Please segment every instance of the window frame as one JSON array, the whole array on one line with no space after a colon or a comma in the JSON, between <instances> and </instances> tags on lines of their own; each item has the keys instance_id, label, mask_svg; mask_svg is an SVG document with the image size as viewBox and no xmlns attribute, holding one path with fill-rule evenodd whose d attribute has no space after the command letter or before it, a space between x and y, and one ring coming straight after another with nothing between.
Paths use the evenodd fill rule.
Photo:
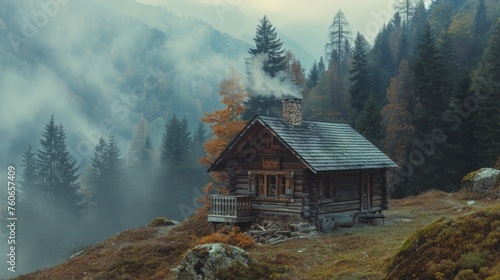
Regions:
<instances>
[{"instance_id":1,"label":"window frame","mask_svg":"<svg viewBox=\"0 0 500 280\"><path fill-rule=\"evenodd\" d=\"M248 189L249 193L256 195L256 197L265 198L294 198L294 171L248 171L249 180L249 185Z\"/></svg>"}]
</instances>

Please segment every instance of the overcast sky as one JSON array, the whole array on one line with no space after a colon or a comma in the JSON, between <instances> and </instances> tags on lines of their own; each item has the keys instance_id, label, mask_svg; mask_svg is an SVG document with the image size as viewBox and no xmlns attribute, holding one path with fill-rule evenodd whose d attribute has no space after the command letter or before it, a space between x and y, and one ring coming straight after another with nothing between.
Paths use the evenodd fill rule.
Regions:
<instances>
[{"instance_id":1,"label":"overcast sky","mask_svg":"<svg viewBox=\"0 0 500 280\"><path fill-rule=\"evenodd\" d=\"M385 22L392 17L394 0L339 0L335 1L329 0L272 0L136 0L136 1L153 5L160 5L179 15L189 16L200 19L209 23L218 29L244 41L251 43L259 20L266 13L276 30L298 43L316 59L323 55L329 27L336 12L341 9L344 13L350 25L353 34L359 31L371 41ZM431 0L425 0L427 4Z\"/></svg>"}]
</instances>

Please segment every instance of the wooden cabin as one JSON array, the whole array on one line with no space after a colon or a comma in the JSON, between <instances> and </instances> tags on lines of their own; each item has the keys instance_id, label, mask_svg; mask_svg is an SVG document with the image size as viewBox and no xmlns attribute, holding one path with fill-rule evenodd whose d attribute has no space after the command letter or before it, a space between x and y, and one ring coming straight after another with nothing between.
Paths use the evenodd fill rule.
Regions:
<instances>
[{"instance_id":1,"label":"wooden cabin","mask_svg":"<svg viewBox=\"0 0 500 280\"><path fill-rule=\"evenodd\" d=\"M347 124L309 121L302 121L301 98L283 98L283 117L254 116L209 168L207 172L216 171L225 172L229 179L229 195L212 195L208 221L214 223L236 223L267 219L305 220L311 222L324 215L341 214L356 217L363 215L371 215L375 217L387 208L386 170L398 166L366 139Z\"/></svg>"}]
</instances>

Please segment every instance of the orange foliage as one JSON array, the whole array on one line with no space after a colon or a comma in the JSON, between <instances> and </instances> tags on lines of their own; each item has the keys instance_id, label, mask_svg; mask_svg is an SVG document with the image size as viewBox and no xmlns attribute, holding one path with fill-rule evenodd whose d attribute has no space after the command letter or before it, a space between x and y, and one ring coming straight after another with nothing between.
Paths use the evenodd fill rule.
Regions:
<instances>
[{"instance_id":1,"label":"orange foliage","mask_svg":"<svg viewBox=\"0 0 500 280\"><path fill-rule=\"evenodd\" d=\"M386 126L386 130L385 147L391 158L396 161L399 165L403 164L405 159L407 150L411 142L411 138L414 128L411 123L411 105L413 102L413 97L411 81L411 76L408 62L405 60L401 62L397 76L391 80L391 83L387 93L388 104L383 108L382 112Z\"/></svg>"},{"instance_id":2,"label":"orange foliage","mask_svg":"<svg viewBox=\"0 0 500 280\"><path fill-rule=\"evenodd\" d=\"M191 245L194 246L205 244L216 243L221 243L225 244L239 247L243 249L248 249L253 248L256 244L253 238L241 232L240 227L235 227L230 231L226 229L222 229L208 236L203 237Z\"/></svg>"},{"instance_id":3,"label":"orange foliage","mask_svg":"<svg viewBox=\"0 0 500 280\"><path fill-rule=\"evenodd\" d=\"M231 71L230 75L220 83L218 92L222 102L226 107L221 110L217 110L212 113L205 113L201 120L211 128L213 138L205 144L205 150L207 155L199 160L200 163L210 166L217 157L223 152L226 147L243 128L247 123L241 119L241 114L247 110L243 103L248 96L245 91L245 87L242 85L240 76L235 71ZM209 194L215 191L224 193L228 191L224 188L228 182L227 174L224 172L211 172L212 180L203 188L205 195L198 200L203 205L198 210L198 215L206 215L208 212L210 199Z\"/></svg>"}]
</instances>

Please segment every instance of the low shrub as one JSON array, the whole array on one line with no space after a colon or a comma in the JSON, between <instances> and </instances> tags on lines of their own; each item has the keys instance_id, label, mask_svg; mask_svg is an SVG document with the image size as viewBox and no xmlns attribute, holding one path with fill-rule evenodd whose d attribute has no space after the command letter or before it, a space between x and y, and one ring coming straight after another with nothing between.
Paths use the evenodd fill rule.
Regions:
<instances>
[{"instance_id":1,"label":"low shrub","mask_svg":"<svg viewBox=\"0 0 500 280\"><path fill-rule=\"evenodd\" d=\"M232 230L222 229L218 231L207 236L201 238L191 245L194 246L204 244L215 243L219 243L231 245L239 247L243 249L248 249L253 248L256 244L255 240L241 231L239 227L234 227Z\"/></svg>"}]
</instances>

